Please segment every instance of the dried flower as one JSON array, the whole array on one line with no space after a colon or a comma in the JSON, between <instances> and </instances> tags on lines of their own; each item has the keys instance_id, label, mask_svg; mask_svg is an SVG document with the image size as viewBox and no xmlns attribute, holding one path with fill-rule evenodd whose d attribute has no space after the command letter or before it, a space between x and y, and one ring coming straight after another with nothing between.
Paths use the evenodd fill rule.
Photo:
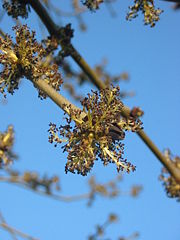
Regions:
<instances>
[{"instance_id":1,"label":"dried flower","mask_svg":"<svg viewBox=\"0 0 180 240\"><path fill-rule=\"evenodd\" d=\"M118 171L122 170L126 170L127 172L134 171L135 167L125 159L123 158L124 148L124 144L121 143L125 136L124 130L136 131L140 127L136 125L137 120L132 118L128 119L119 116L123 105L119 97L121 95L118 87L111 89L107 88L100 91L99 93L92 91L92 95L88 94L88 96L82 101L83 111L79 110L74 110L69 106L70 117L66 119L67 121L67 125L58 127L54 124L50 123L49 135L49 143L55 143L56 147L58 143L67 142L63 147L64 151L68 151L68 160L65 169L66 173L69 171L73 173L77 172L79 174L86 175L90 171L94 164L94 161L100 158L105 166L109 163L115 163ZM73 119L75 123L74 129L70 124ZM60 135L64 138L62 139L58 136Z\"/></svg>"},{"instance_id":2,"label":"dried flower","mask_svg":"<svg viewBox=\"0 0 180 240\"><path fill-rule=\"evenodd\" d=\"M128 14L127 15L126 19L128 20L132 20L132 19L137 17L138 16L138 12L141 11L143 13L144 17L144 21L145 25L151 24L149 25L152 27L154 27L156 22L159 21L159 17L160 15L163 11L160 9L155 9L154 2L154 0L134 0L134 5L129 7L130 10Z\"/></svg>"},{"instance_id":3,"label":"dried flower","mask_svg":"<svg viewBox=\"0 0 180 240\"><path fill-rule=\"evenodd\" d=\"M16 44L13 43L11 37L7 35L4 39L0 36L0 62L4 67L3 71L0 74L0 92L6 96L5 89L10 93L13 94L15 89L18 89L20 78L25 77L28 79L35 81L41 78L50 85L56 90L59 91L59 88L62 83L61 75L58 72L58 66L55 64L51 64L50 55L47 56L46 50L43 45L38 43L35 38L35 32L30 32L26 24L22 26L17 26L12 29L16 32ZM46 96L43 92L39 91L39 96L42 98L46 98Z\"/></svg>"},{"instance_id":4,"label":"dried flower","mask_svg":"<svg viewBox=\"0 0 180 240\"><path fill-rule=\"evenodd\" d=\"M180 201L180 184L176 182L176 181L173 176L170 175L166 168L163 168L160 176L160 180L163 181L163 184L165 188L166 192L168 196L168 197L173 198L177 198L178 201ZM176 156L173 158L171 153L170 150L166 150L164 154L168 161L173 163L174 164L176 168L180 169L180 157Z\"/></svg>"},{"instance_id":5,"label":"dried flower","mask_svg":"<svg viewBox=\"0 0 180 240\"><path fill-rule=\"evenodd\" d=\"M12 153L12 149L14 141L14 131L12 126L9 126L6 132L0 132L0 168L1 168L11 163L15 157L16 156Z\"/></svg>"}]
</instances>

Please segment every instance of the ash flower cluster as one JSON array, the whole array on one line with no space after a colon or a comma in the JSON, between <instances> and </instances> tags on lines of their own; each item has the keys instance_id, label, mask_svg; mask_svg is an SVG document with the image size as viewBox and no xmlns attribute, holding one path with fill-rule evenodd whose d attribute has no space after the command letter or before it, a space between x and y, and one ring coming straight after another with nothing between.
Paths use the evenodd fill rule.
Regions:
<instances>
[{"instance_id":1,"label":"ash flower cluster","mask_svg":"<svg viewBox=\"0 0 180 240\"><path fill-rule=\"evenodd\" d=\"M137 131L138 127L136 127L137 119L130 118L131 120L121 117L120 115L123 105L119 97L120 95L120 91L118 87L112 89L108 88L104 89L99 92L93 91L91 95L90 94L82 101L83 111L74 110L69 106L70 117L66 119L67 121L67 125L58 127L51 122L49 131L50 135L49 138L49 142L55 144L55 146L60 143L65 142L65 144L62 148L68 153L67 161L65 169L66 173L69 171L73 173L77 172L79 174L86 175L93 167L95 160L100 158L105 166L109 163L116 163L117 171L126 170L127 172L134 171L135 167L125 159L123 157L124 149L124 145L121 141L125 136L125 130ZM75 127L72 127L71 123L72 119L75 123Z\"/></svg>"},{"instance_id":2,"label":"ash flower cluster","mask_svg":"<svg viewBox=\"0 0 180 240\"><path fill-rule=\"evenodd\" d=\"M11 16L16 19L20 16L24 18L27 18L28 17L28 13L30 10L30 6L25 2L27 1L11 0L4 0L3 7L7 12L7 14Z\"/></svg>"},{"instance_id":3,"label":"ash flower cluster","mask_svg":"<svg viewBox=\"0 0 180 240\"><path fill-rule=\"evenodd\" d=\"M35 32L30 32L26 24L22 26L17 26L12 29L15 31L16 37L16 43L14 43L9 35L4 38L0 37L0 63L4 66L3 70L0 74L0 92L6 96L5 89L8 93L13 94L16 89L18 89L20 80L23 77L35 81L39 79L42 79L52 86L55 90L59 91L62 83L61 75L58 72L58 65L50 63L50 55L47 56L46 48L44 48L42 44L38 43L35 38ZM39 96L42 98L46 98L46 95L39 90Z\"/></svg>"},{"instance_id":4,"label":"ash flower cluster","mask_svg":"<svg viewBox=\"0 0 180 240\"><path fill-rule=\"evenodd\" d=\"M9 126L6 132L0 132L0 168L6 166L12 162L15 155L12 153L12 149L14 141L14 131L12 126Z\"/></svg>"},{"instance_id":5,"label":"ash flower cluster","mask_svg":"<svg viewBox=\"0 0 180 240\"><path fill-rule=\"evenodd\" d=\"M168 196L168 197L173 198L177 198L178 201L180 201L180 183L177 183L173 176L170 175L166 168L163 168L160 176L160 180L162 181L165 188L166 192ZM176 156L173 158L171 153L170 150L166 150L164 154L168 161L173 163L174 164L176 168L180 169L180 157L178 156Z\"/></svg>"},{"instance_id":6,"label":"ash flower cluster","mask_svg":"<svg viewBox=\"0 0 180 240\"><path fill-rule=\"evenodd\" d=\"M86 1L82 1L82 2L89 10L94 11L98 9L99 9L99 5L105 1L102 0L84 0Z\"/></svg>"},{"instance_id":7,"label":"ash flower cluster","mask_svg":"<svg viewBox=\"0 0 180 240\"><path fill-rule=\"evenodd\" d=\"M138 12L142 12L144 16L144 21L145 25L151 25L149 26L154 27L156 22L159 21L160 18L159 17L162 12L164 12L160 9L155 9L154 2L154 0L134 0L134 5L129 7L130 10L128 14L127 15L126 19L128 20L132 20L132 19L137 17L138 16Z\"/></svg>"}]
</instances>

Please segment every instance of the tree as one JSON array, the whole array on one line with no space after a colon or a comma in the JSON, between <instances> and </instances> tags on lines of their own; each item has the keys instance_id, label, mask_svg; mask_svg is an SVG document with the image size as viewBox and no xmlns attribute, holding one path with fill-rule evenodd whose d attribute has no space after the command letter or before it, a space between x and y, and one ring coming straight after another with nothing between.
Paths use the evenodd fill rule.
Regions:
<instances>
[{"instance_id":1,"label":"tree","mask_svg":"<svg viewBox=\"0 0 180 240\"><path fill-rule=\"evenodd\" d=\"M116 221L120 206L129 222L133 218L133 223L120 230L108 233L112 240L127 235L126 239L138 237L136 231L140 232L142 238L154 237L149 231L145 232L148 222L145 211L151 220L155 217L153 228L153 232L159 230L159 236L169 236L177 238L177 232L166 230L170 223L162 219L173 218L171 222L172 226L177 226L175 212L177 205L172 199L166 199L157 178L160 173L158 159L166 168L161 175L161 179L169 197L179 198L179 159L176 146L178 142L177 126L178 112L173 109L178 107L173 103L178 101L178 73L176 52L179 45L177 39L179 29L172 29L171 20L179 16L169 10L166 3L160 3L166 10L163 16L161 10L155 6L153 1L135 1L133 6L128 9L127 19L135 18L141 11L144 16L144 23L149 26L143 27L141 22L137 23L139 19L124 24L121 13L114 19L108 18L102 6L106 5L111 15L117 14L115 9L125 9L125 3L120 7L118 2L108 1L72 1L73 12L67 12L63 11L71 1L60 4L52 1L3 1L1 38L0 39L0 60L2 67L0 85L2 95L7 95L7 104L1 106L1 122L4 127L1 131L0 140L0 146L1 182L11 183L12 186L1 185L9 190L4 193L1 207L8 217L8 225L2 214L1 219L1 227L9 232L14 240L18 237L33 238L23 232L30 232L39 239L82 238L89 235L89 239L99 239L108 225ZM87 199L88 205L97 204L98 211L91 210L85 210L81 203L54 205L41 198L35 199L35 195L15 189L14 185L26 188L40 194L65 202ZM144 93L143 98L135 96L128 100L131 109L126 107L124 98L132 94L122 91L123 81L129 79L126 72L119 74L119 66L137 77L132 86L140 94L140 88ZM129 202L126 197L114 198L124 194L136 196L142 188L136 184L130 188L129 184L139 180L145 186L144 195L147 194L148 202L140 199L141 208L135 207L138 202ZM153 138L158 141L162 150L165 144L166 150L161 152L146 134L146 128L150 132ZM123 171L127 182L123 182L120 191L119 186L120 176L116 177L115 167L119 173ZM89 182L89 190L84 191L86 175L96 174L96 178L91 176ZM138 135L155 155L154 162L153 157L135 135ZM58 193L59 187L59 177L54 172L61 176L61 181L64 186L63 192ZM116 199L104 202L104 198L94 198L98 195ZM102 61L98 63L104 55L108 55L108 65ZM7 199L8 193L13 200L7 209ZM154 215L152 213L152 206L159 206ZM46 142L49 135L49 143L57 145L55 149ZM169 206L173 207L173 211L163 212ZM167 18L166 26L162 21L165 13ZM161 227L156 221L161 221L164 231L160 231ZM94 235L92 228L94 224L99 224L96 228ZM35 87L42 101L37 100ZM16 161L16 151L22 161ZM78 27L83 31L88 27L87 33L79 32ZM168 59L170 55L174 59L173 64ZM167 37L171 39L172 44L167 44ZM67 114L63 122L63 113L60 108ZM87 56L90 66L82 56ZM82 54L73 46L78 45ZM143 224L143 229L139 229L138 223ZM62 144L64 153L60 150L59 144ZM24 197L26 203L23 205L21 201ZM20 224L22 232L17 232ZM90 14L85 7L94 12ZM15 151L11 149L15 142ZM14 124L8 127L5 131L7 124ZM138 170L133 172L136 164ZM71 192L73 197L66 196ZM170 106L174 119L170 114ZM106 24L104 29L102 19ZM152 94L147 98L147 92ZM146 193L148 187L152 190ZM7 234L1 236L7 239ZM40 205L33 204L40 201ZM64 139L69 140L63 144ZM59 211L59 206L64 208ZM136 132L131 134L127 131ZM31 223L32 229L28 228ZM7 36L6 33L14 37ZM48 175L43 174L48 171Z\"/></svg>"}]
</instances>

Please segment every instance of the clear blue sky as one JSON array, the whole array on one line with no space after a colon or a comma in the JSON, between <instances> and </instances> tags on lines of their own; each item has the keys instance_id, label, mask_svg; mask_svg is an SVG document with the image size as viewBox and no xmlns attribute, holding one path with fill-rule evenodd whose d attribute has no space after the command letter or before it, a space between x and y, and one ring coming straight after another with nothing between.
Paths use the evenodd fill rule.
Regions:
<instances>
[{"instance_id":1,"label":"clear blue sky","mask_svg":"<svg viewBox=\"0 0 180 240\"><path fill-rule=\"evenodd\" d=\"M145 112L143 119L144 129L161 150L169 147L174 155L180 155L180 130L179 126L180 118L179 104L180 96L180 11L174 12L169 2L156 1L156 5L165 10L155 28L143 25L142 15L129 23L125 19L127 8L132 2L123 0L113 5L117 13L117 18L112 18L104 6L95 13L85 13L84 18L89 30L84 33L80 32L76 20L72 18L60 20L65 24L71 22L75 32L73 42L75 46L85 58L92 67L104 58L108 58L108 64L107 69L113 74L117 74L127 70L131 77L130 83L122 83L120 86L122 90L132 90L136 92L136 96L124 101L129 106L140 106ZM122 190L128 190L132 184L143 184L144 189L139 198L122 197L112 200L108 200L98 197L91 208L87 208L86 201L75 202L66 204L49 199L8 184L0 184L1 202L0 208L9 224L42 240L76 239L81 240L87 239L88 235L94 231L94 226L104 222L110 212L116 212L121 220L107 230L107 235L116 240L119 235L127 236L137 230L140 234L140 240L162 239L167 240L171 239L176 240L180 239L179 223L180 207L176 200L167 198L161 183L157 180L161 169L161 164L150 151L135 134L129 133L125 141L125 156L137 166L136 172L129 175L124 174L124 180L120 186ZM16 139L14 150L19 156L19 161L13 164L15 169L39 171L42 175L47 172L49 176L56 174L60 175L62 189L62 193L68 195L88 192L87 181L91 175L95 175L98 181L105 182L117 176L115 166L111 165L104 168L99 160L96 164L90 174L86 177L63 173L67 155L62 153L61 148L55 148L48 143L48 122L61 123L63 113L51 100L40 101L37 97L37 93L32 84L24 79L21 84L19 90L12 96L8 95L6 104L0 104L0 131L5 130L8 124L14 124ZM27 22L32 29L37 31L39 40L41 35L38 23L38 17L32 12ZM11 32L12 21L5 15L0 27L5 31ZM86 84L79 92L85 94L89 92L95 86ZM0 240L9 240L10 236L0 230ZM62 9L68 9L69 1L61 1ZM62 91L72 102L72 98ZM59 22L56 16L55 21ZM74 63L74 68L78 67Z\"/></svg>"}]
</instances>

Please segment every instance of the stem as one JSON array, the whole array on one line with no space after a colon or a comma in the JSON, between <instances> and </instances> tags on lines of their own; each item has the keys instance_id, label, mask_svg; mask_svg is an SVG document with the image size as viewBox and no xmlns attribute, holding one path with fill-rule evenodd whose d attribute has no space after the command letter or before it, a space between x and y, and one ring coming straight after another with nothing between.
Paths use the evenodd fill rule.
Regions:
<instances>
[{"instance_id":1,"label":"stem","mask_svg":"<svg viewBox=\"0 0 180 240\"><path fill-rule=\"evenodd\" d=\"M102 89L106 87L105 83L101 80L93 70L87 63L85 60L80 54L74 47L75 46L71 46L72 50L73 51L69 53L74 60L89 78L92 82L98 89Z\"/></svg>"},{"instance_id":2,"label":"stem","mask_svg":"<svg viewBox=\"0 0 180 240\"><path fill-rule=\"evenodd\" d=\"M9 232L14 240L18 240L17 239L16 235L20 235L19 236L25 239L32 240L38 240L37 238L33 238L33 237L18 230L12 227L8 224L6 222L2 214L1 213L0 211L0 227L5 230Z\"/></svg>"},{"instance_id":3,"label":"stem","mask_svg":"<svg viewBox=\"0 0 180 240\"><path fill-rule=\"evenodd\" d=\"M176 168L172 162L168 162L166 158L164 156L156 146L146 134L143 130L142 130L137 133L139 136L148 147L155 155L166 168L169 172L175 179L179 184L180 182L180 170ZM39 0L33 1L35 0L27 0L27 1L32 7L40 18L44 24L51 35L53 35L59 40L62 38L59 34L59 28L53 21L44 7L40 2ZM84 59L74 47L75 46L71 46L73 50L70 54L71 56L74 60L81 68L83 70L98 89L101 89L106 87L105 83L99 78L98 77L93 70L87 63ZM128 117L130 110L127 106L124 106L122 110L122 115L126 117ZM53 100L52 96L50 98ZM58 42L61 44L61 41ZM56 104L58 104L57 101Z\"/></svg>"},{"instance_id":4,"label":"stem","mask_svg":"<svg viewBox=\"0 0 180 240\"><path fill-rule=\"evenodd\" d=\"M11 230L9 230L9 234L10 234L13 240L17 240L15 233ZM0 213L0 221L1 219L0 227L1 225L1 224L5 223L6 225L6 222L1 212Z\"/></svg>"},{"instance_id":5,"label":"stem","mask_svg":"<svg viewBox=\"0 0 180 240\"><path fill-rule=\"evenodd\" d=\"M0 227L9 232L13 232L14 234L18 235L23 238L25 239L32 240L39 240L36 238L34 238L29 235L26 234L14 228L3 222L4 223L0 223Z\"/></svg>"},{"instance_id":6,"label":"stem","mask_svg":"<svg viewBox=\"0 0 180 240\"><path fill-rule=\"evenodd\" d=\"M74 120L75 123L81 124L83 120L82 120L86 115L82 110L73 104L60 94L53 88L44 81L46 80L39 79L34 81L33 79L29 79L35 86L36 87L42 91L50 98L51 98L54 103L55 103ZM76 111L81 111L80 117L78 118L74 117L71 111L73 110Z\"/></svg>"},{"instance_id":7,"label":"stem","mask_svg":"<svg viewBox=\"0 0 180 240\"><path fill-rule=\"evenodd\" d=\"M148 147L154 154L164 166L168 171L175 179L177 183L180 183L180 172L179 168L176 167L173 162L168 161L168 160L157 147L147 135L144 131L140 130L142 131L137 132L138 135Z\"/></svg>"},{"instance_id":8,"label":"stem","mask_svg":"<svg viewBox=\"0 0 180 240\"><path fill-rule=\"evenodd\" d=\"M49 85L43 80L41 79L37 79L39 80L31 80L35 86L36 87L42 91L49 97L51 98L53 102L54 102L69 115L70 115L69 108L67 107L71 106L71 109L76 110L82 110L73 104L68 100L60 94L53 88Z\"/></svg>"},{"instance_id":9,"label":"stem","mask_svg":"<svg viewBox=\"0 0 180 240\"><path fill-rule=\"evenodd\" d=\"M53 193L49 194L42 190L38 189L39 188L34 189L29 186L24 181L20 179L16 180L12 180L10 177L6 177L2 176L4 177L0 177L0 182L3 182L15 185L21 188L28 189L26 190L31 190L31 191L36 193L40 195L48 197L58 201L67 202L73 202L86 199L89 199L91 195L91 193L87 193L71 196L66 196Z\"/></svg>"},{"instance_id":10,"label":"stem","mask_svg":"<svg viewBox=\"0 0 180 240\"><path fill-rule=\"evenodd\" d=\"M48 31L50 34L51 35L55 35L55 37L59 29L59 27L55 24L45 8L41 3L39 0L24 0L24 2L30 4L35 11L38 15L46 27Z\"/></svg>"}]
</instances>

